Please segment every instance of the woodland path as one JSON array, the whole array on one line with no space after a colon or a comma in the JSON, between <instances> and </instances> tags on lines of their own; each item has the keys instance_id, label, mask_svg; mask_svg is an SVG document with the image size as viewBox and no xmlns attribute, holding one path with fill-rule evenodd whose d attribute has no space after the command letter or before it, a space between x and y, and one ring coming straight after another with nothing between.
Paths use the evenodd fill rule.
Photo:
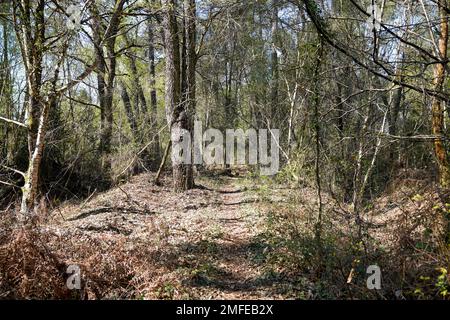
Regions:
<instances>
[{"instance_id":1,"label":"woodland path","mask_svg":"<svg viewBox=\"0 0 450 320\"><path fill-rule=\"evenodd\" d=\"M133 178L130 182L102 194L94 195L86 202L79 204L66 205L54 212L55 218L62 217L57 224L58 228L110 243L124 243L131 247L144 243L151 248L152 264L157 265L143 290L144 298L170 299L174 298L199 299L279 299L286 298L286 293L295 290L287 279L266 267L265 254L269 249L262 237L264 227L265 217L258 208L258 195L249 181L239 177L215 176L197 179L200 188L181 194L173 194L169 187L157 187L152 184L150 175L145 174ZM165 186L170 186L170 181L165 181Z\"/></svg>"}]
</instances>

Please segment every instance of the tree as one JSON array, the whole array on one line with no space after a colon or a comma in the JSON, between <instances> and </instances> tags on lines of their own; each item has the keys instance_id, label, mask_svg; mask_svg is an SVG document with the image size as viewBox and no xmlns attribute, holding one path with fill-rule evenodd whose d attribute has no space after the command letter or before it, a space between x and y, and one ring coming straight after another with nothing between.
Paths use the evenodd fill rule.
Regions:
<instances>
[{"instance_id":1,"label":"tree","mask_svg":"<svg viewBox=\"0 0 450 320\"><path fill-rule=\"evenodd\" d=\"M47 12L46 2L42 0L33 3L28 0L22 1L13 1L13 18L16 34L20 47L25 70L27 87L26 101L27 117L24 123L13 121L17 125L27 129L29 158L27 170L23 172L12 169L23 176L24 182L22 189L21 213L26 214L34 207L39 187L40 170L43 152L46 144L49 114L57 106L62 95L90 75L97 63L88 66L74 79L66 79L63 85L59 85L61 67L67 57L68 44L71 39L71 33L54 34L52 38L46 35L46 27L50 22L52 15ZM44 59L48 59L54 66L49 78L43 79Z\"/></svg>"},{"instance_id":2,"label":"tree","mask_svg":"<svg viewBox=\"0 0 450 320\"><path fill-rule=\"evenodd\" d=\"M98 91L101 115L101 122L100 151L102 158L102 166L106 177L106 181L109 185L111 177L111 144L113 125L113 100L116 71L116 52L115 48L123 11L126 0L116 0L110 20L106 27L95 4L91 8L93 19L93 25L92 27L96 58L98 62L98 66L96 70Z\"/></svg>"},{"instance_id":3,"label":"tree","mask_svg":"<svg viewBox=\"0 0 450 320\"><path fill-rule=\"evenodd\" d=\"M280 49L277 46L278 20L278 0L272 0L271 35L271 70L270 93L270 98L271 108L270 117L274 122L271 127L277 127L279 122L275 120L279 117L280 111L278 109L279 99L278 101L279 91L279 59L278 57Z\"/></svg>"},{"instance_id":4,"label":"tree","mask_svg":"<svg viewBox=\"0 0 450 320\"><path fill-rule=\"evenodd\" d=\"M0 18L2 29L3 47L1 55L2 59L0 61L0 105L4 106L4 111L7 119L14 119L13 97L11 76L10 49L10 37L9 33L10 29L10 22L5 18ZM7 165L13 165L14 160L14 153L15 141L17 138L17 128L13 125L8 124L4 126L3 138L5 142L1 151L0 149L0 154L3 154ZM6 3L0 6L6 12L11 12L11 7L10 3Z\"/></svg>"},{"instance_id":5,"label":"tree","mask_svg":"<svg viewBox=\"0 0 450 320\"><path fill-rule=\"evenodd\" d=\"M150 18L147 25L148 31L148 56L149 62L150 84L150 101L151 115L150 120L152 124L152 128L151 132L155 137L155 142L153 143L150 151L155 163L159 161L161 157L160 154L160 138L158 132L158 126L157 109L158 105L157 101L156 80L156 74L155 51L155 24L151 18Z\"/></svg>"},{"instance_id":6,"label":"tree","mask_svg":"<svg viewBox=\"0 0 450 320\"><path fill-rule=\"evenodd\" d=\"M195 57L191 55L195 52L195 24L193 21L195 18L195 1L186 1L188 15L185 19L185 25L182 33L183 39L179 37L179 28L176 16L176 10L177 6L175 0L164 0L163 5L165 11L163 24L164 30L166 63L165 70L165 101L166 115L170 130L172 145L172 156L173 182L175 191L180 192L188 190L194 187L192 164L186 163L183 159L187 159L188 155L179 153L181 151L175 147L181 145L186 138L185 133L191 134L192 114L195 103ZM187 66L182 75L182 66ZM184 52L183 57L179 53ZM190 144L192 139L188 139Z\"/></svg>"},{"instance_id":7,"label":"tree","mask_svg":"<svg viewBox=\"0 0 450 320\"><path fill-rule=\"evenodd\" d=\"M444 143L444 119L442 101L450 101L449 96L443 86L445 82L445 70L447 65L448 35L448 8L446 0L438 2L437 8L440 24L440 34L438 48L434 50L435 45L433 32L430 28L430 38L428 42L432 44L432 48L428 48L416 38L413 42L405 36L393 31L385 23L380 22L381 30L385 31L388 36L393 38L404 47L401 51L410 50L418 55L421 60L410 65L405 64L401 70L395 69L398 65L393 66L389 59L381 60L378 54L382 42L381 33L373 28L373 51L368 54L361 54L349 46L345 44L330 30L328 25L321 15L320 5L315 1L309 0L301 0L309 16L317 31L322 35L326 42L337 50L351 58L357 65L365 69L380 79L396 85L404 89L408 89L431 96L432 100L432 120L431 131L434 135L428 138L434 141L434 151L438 166L440 184L443 189L448 189L450 173L448 155ZM351 4L355 9L366 17L371 16L354 0L350 0ZM421 68L416 65L421 65L424 77L418 79L407 69ZM430 65L434 65L434 74L432 84L427 83L427 69ZM391 125L396 125L395 118L391 117ZM430 23L428 16L425 11L425 19ZM394 108L390 116L394 116L396 112ZM398 76L399 72L403 76Z\"/></svg>"},{"instance_id":8,"label":"tree","mask_svg":"<svg viewBox=\"0 0 450 320\"><path fill-rule=\"evenodd\" d=\"M432 133L437 137L434 142L435 153L439 170L439 174L440 184L443 189L450 189L450 163L448 159L448 147L445 146L444 137L444 113L443 102L441 98L434 96L432 103ZM442 91L446 78L446 70L448 63L447 57L449 32L448 27L448 15L446 11L447 5L447 0L439 0L437 4L440 18L440 34L438 47L440 59L439 63L436 63L434 69L434 78L433 82L435 91Z\"/></svg>"}]
</instances>

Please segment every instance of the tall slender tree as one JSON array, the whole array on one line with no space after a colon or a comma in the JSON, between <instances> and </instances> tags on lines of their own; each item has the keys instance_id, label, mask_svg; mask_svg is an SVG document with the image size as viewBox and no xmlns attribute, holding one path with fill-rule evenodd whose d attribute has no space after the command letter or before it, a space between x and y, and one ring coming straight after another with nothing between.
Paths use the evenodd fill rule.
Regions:
<instances>
[{"instance_id":1,"label":"tall slender tree","mask_svg":"<svg viewBox=\"0 0 450 320\"><path fill-rule=\"evenodd\" d=\"M437 137L435 140L434 145L439 171L440 186L445 189L450 189L450 167L448 151L448 146L446 147L443 137L444 133L444 112L443 101L438 97L433 97L432 106L432 132ZM447 4L447 0L439 0L437 4L440 20L440 32L438 48L439 52L440 62L434 65L434 89L437 91L442 91L446 78L446 67L448 64L447 55L448 57L448 43L449 33L448 22L449 16L447 12L448 8Z\"/></svg>"},{"instance_id":2,"label":"tall slender tree","mask_svg":"<svg viewBox=\"0 0 450 320\"><path fill-rule=\"evenodd\" d=\"M111 181L111 153L112 149L111 142L113 131L113 121L114 117L113 106L113 99L116 74L117 57L115 47L124 8L126 0L116 0L109 22L106 26L103 21L97 6L95 4L91 6L91 10L93 18L93 23L92 27L94 35L93 37L95 49L96 59L98 62L98 66L96 70L98 91L101 115L101 126L100 145L99 147L102 158L102 165L104 172L105 180L108 185Z\"/></svg>"},{"instance_id":3,"label":"tall slender tree","mask_svg":"<svg viewBox=\"0 0 450 320\"><path fill-rule=\"evenodd\" d=\"M195 87L193 80L195 76L195 58L188 55L192 53L192 45L195 49L195 25L190 22L186 24L190 27L183 26L182 39L180 39L179 27L176 15L178 6L175 0L165 0L163 3L165 13L163 25L164 29L166 65L165 68L165 101L166 115L170 130L172 145L172 154L173 184L175 192L182 192L194 187L192 164L185 161L189 156L185 154L181 154L179 146L183 143L183 139L187 139L185 133L191 134L192 113L195 99L194 93ZM195 16L195 2L188 2L189 11ZM189 50L185 50L182 62L181 53L188 42L189 44ZM182 65L189 66L189 72L182 72ZM185 17L185 21L189 21L196 18L189 17Z\"/></svg>"}]
</instances>

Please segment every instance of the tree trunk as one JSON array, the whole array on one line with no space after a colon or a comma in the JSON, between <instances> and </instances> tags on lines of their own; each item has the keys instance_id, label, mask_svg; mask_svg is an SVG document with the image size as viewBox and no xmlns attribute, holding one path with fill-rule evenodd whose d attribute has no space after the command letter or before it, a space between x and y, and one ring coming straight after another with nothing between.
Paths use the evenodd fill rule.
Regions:
<instances>
[{"instance_id":1,"label":"tree trunk","mask_svg":"<svg viewBox=\"0 0 450 320\"><path fill-rule=\"evenodd\" d=\"M152 162L151 165L152 169L156 169L157 164L160 162L161 155L160 152L160 138L158 132L157 102L156 79L155 52L154 33L155 24L149 19L148 26L148 57L149 61L150 83L150 111L151 133L154 137L154 143L150 146L150 150Z\"/></svg>"},{"instance_id":2,"label":"tree trunk","mask_svg":"<svg viewBox=\"0 0 450 320\"><path fill-rule=\"evenodd\" d=\"M270 104L271 102L270 111L270 117L274 124L269 124L273 127L278 127L278 117L280 112L278 109L278 102L279 80L278 53L276 43L277 45L278 21L278 10L277 6L278 4L278 0L272 0L272 8L271 45L272 45L271 52L271 70L270 93Z\"/></svg>"},{"instance_id":3,"label":"tree trunk","mask_svg":"<svg viewBox=\"0 0 450 320\"><path fill-rule=\"evenodd\" d=\"M437 137L434 142L434 146L439 172L439 176L440 186L444 189L450 189L450 170L447 151L443 138L444 132L444 110L443 103L438 97L433 97L432 106L432 133ZM447 0L439 0L438 4L441 19L440 26L439 53L440 53L441 63L435 64L434 75L434 86L436 91L441 91L445 82L445 70L447 62L448 32L448 17L446 12L447 4Z\"/></svg>"},{"instance_id":4,"label":"tree trunk","mask_svg":"<svg viewBox=\"0 0 450 320\"><path fill-rule=\"evenodd\" d=\"M130 126L132 137L134 142L138 141L140 139L136 139L136 135L138 134L138 129L136 117L135 117L129 95L125 85L122 81L120 84L120 92L121 96L124 106L127 118Z\"/></svg>"},{"instance_id":5,"label":"tree trunk","mask_svg":"<svg viewBox=\"0 0 450 320\"><path fill-rule=\"evenodd\" d=\"M145 98L144 91L140 82L139 77L135 55L131 54L127 56L130 64L131 73L131 77L133 82L133 90L137 98L135 109L135 113L139 118L139 114L142 114L145 121L148 120L146 117L148 109L147 106L147 102ZM127 46L131 46L131 43L126 33L123 36L123 37Z\"/></svg>"},{"instance_id":6,"label":"tree trunk","mask_svg":"<svg viewBox=\"0 0 450 320\"><path fill-rule=\"evenodd\" d=\"M111 159L111 145L113 125L113 105L114 83L116 75L116 59L115 46L124 5L127 0L116 0L114 10L107 28L104 27L99 13L95 5L92 7L93 19L94 41L96 57L98 62L97 73L97 78L98 90L101 113L101 123L100 150L102 161L103 172L105 176L105 183L111 184L111 169L112 164Z\"/></svg>"},{"instance_id":7,"label":"tree trunk","mask_svg":"<svg viewBox=\"0 0 450 320\"><path fill-rule=\"evenodd\" d=\"M108 156L108 145L109 145L106 125L106 117L107 101L106 97L107 93L106 84L106 75L107 69L104 54L104 50L101 44L102 40L103 27L97 9L94 5L92 10L93 20L93 37L95 49L96 59L98 63L96 71L97 75L97 83L98 97L100 109L100 139L99 148L103 168L106 167L104 158Z\"/></svg>"},{"instance_id":8,"label":"tree trunk","mask_svg":"<svg viewBox=\"0 0 450 320\"><path fill-rule=\"evenodd\" d=\"M167 120L170 126L172 145L174 146L172 149L172 160L178 158L176 146L180 144L183 138L182 134L183 130L190 131L189 122L189 116L187 110L185 110L186 104L181 102L181 88L182 80L180 74L181 70L180 49L180 40L178 34L178 27L175 13L176 5L175 0L164 0L163 3L165 10L164 20L166 65L165 70L166 79L165 90L165 104ZM175 192L182 192L187 190L193 188L192 165L181 162L172 163L173 173L173 186Z\"/></svg>"},{"instance_id":9,"label":"tree trunk","mask_svg":"<svg viewBox=\"0 0 450 320\"><path fill-rule=\"evenodd\" d=\"M185 108L187 115L188 126L191 133L191 141L193 141L192 131L196 105L196 65L197 61L196 52L196 7L195 0L184 0L185 16L185 32L186 54L186 79ZM186 182L189 189L194 187L193 166L191 165L187 167L187 173Z\"/></svg>"},{"instance_id":10,"label":"tree trunk","mask_svg":"<svg viewBox=\"0 0 450 320\"><path fill-rule=\"evenodd\" d=\"M45 20L44 15L45 3L43 0L39 0L34 8L29 0L14 5L14 19L20 19L21 23L20 27L16 25L16 33L19 40L26 71L27 89L27 117L26 122L28 129L28 140L29 162L27 171L24 175L24 185L22 188L22 194L21 213L26 214L33 207L38 190L39 184L40 166L44 144L49 105L43 99L41 95L42 78L43 46L45 35ZM35 21L33 26L32 16L32 12L34 12ZM34 37L31 35L34 30Z\"/></svg>"},{"instance_id":11,"label":"tree trunk","mask_svg":"<svg viewBox=\"0 0 450 320\"><path fill-rule=\"evenodd\" d=\"M43 107L40 102L42 98L40 94L42 83L42 70L43 54L42 49L44 41L45 35L44 10L44 1L40 0L35 10L36 14L36 35L33 39L27 40L28 44L26 46L29 50L28 57L29 55L30 63L28 73L28 88L29 92L28 113L29 116L27 121L29 126L28 145L29 155L33 154L36 144L39 127L39 120ZM31 31L31 25L25 27Z\"/></svg>"},{"instance_id":12,"label":"tree trunk","mask_svg":"<svg viewBox=\"0 0 450 320\"><path fill-rule=\"evenodd\" d=\"M14 119L13 109L12 88L9 57L9 43L8 39L9 27L9 23L6 19L2 19L3 39L3 60L0 65L0 105L5 105L5 111L7 119ZM15 126L4 125L4 142L5 140L4 149L0 151L5 157L7 165L12 165L15 157L16 143L16 130ZM10 8L8 3L3 6L6 12L9 12Z\"/></svg>"},{"instance_id":13,"label":"tree trunk","mask_svg":"<svg viewBox=\"0 0 450 320\"><path fill-rule=\"evenodd\" d=\"M16 35L21 51L26 76L27 88L25 94L26 100L26 115L25 124L28 130L28 143L29 155L28 168L24 174L24 183L22 190L21 212L25 214L30 212L34 205L38 192L39 185L40 167L45 146L49 115L50 111L56 108L60 96L90 74L93 68L87 68L77 79L70 82L57 90L60 69L66 56L67 47L64 43L60 49L55 44L52 48L44 45L46 20L45 7L45 0L38 0L35 6L28 0L13 2L13 18ZM48 93L42 87L42 77L44 54L51 52L60 59L55 64L54 76L50 83L51 89ZM55 52L56 48L60 50Z\"/></svg>"},{"instance_id":14,"label":"tree trunk","mask_svg":"<svg viewBox=\"0 0 450 320\"><path fill-rule=\"evenodd\" d=\"M37 133L36 140L34 144L34 148L31 153L27 172L25 173L24 180L24 186L22 187L22 191L21 214L27 214L34 205L38 190L39 177L40 171L40 166L45 143L44 143L46 132L47 121L49 110L49 105L45 104L43 108L39 121Z\"/></svg>"}]
</instances>

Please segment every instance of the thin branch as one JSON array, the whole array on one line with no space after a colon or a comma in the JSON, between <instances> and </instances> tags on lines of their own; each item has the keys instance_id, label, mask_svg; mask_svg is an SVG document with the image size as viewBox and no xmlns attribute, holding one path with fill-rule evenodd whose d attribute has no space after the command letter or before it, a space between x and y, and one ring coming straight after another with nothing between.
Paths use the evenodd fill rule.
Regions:
<instances>
[{"instance_id":1,"label":"thin branch","mask_svg":"<svg viewBox=\"0 0 450 320\"><path fill-rule=\"evenodd\" d=\"M25 173L16 169L3 165L1 166L6 169L14 172L23 176L24 177L25 177Z\"/></svg>"},{"instance_id":2,"label":"thin branch","mask_svg":"<svg viewBox=\"0 0 450 320\"><path fill-rule=\"evenodd\" d=\"M21 127L28 128L27 125L21 122L14 120L2 117L3 116L0 116L0 120L4 121L5 122L14 124Z\"/></svg>"},{"instance_id":3,"label":"thin branch","mask_svg":"<svg viewBox=\"0 0 450 320\"><path fill-rule=\"evenodd\" d=\"M14 184L10 183L0 180L0 184L2 184L10 186L17 188L19 188L21 187Z\"/></svg>"},{"instance_id":4,"label":"thin branch","mask_svg":"<svg viewBox=\"0 0 450 320\"><path fill-rule=\"evenodd\" d=\"M443 136L429 135L425 135L405 136L401 136L393 135L386 133L377 133L376 135L382 138L394 140L406 140L427 141L439 141L437 140L443 141L450 140L450 139Z\"/></svg>"}]
</instances>

